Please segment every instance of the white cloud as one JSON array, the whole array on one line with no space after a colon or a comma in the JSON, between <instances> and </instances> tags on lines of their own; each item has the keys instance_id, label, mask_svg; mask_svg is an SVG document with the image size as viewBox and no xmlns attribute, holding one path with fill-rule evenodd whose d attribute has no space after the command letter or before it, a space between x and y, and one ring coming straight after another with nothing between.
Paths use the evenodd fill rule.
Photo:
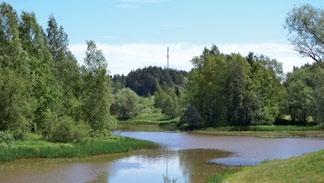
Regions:
<instances>
[{"instance_id":1,"label":"white cloud","mask_svg":"<svg viewBox=\"0 0 324 183\"><path fill-rule=\"evenodd\" d=\"M194 56L200 55L205 46L209 47L211 45L204 45L185 43L173 43L169 44L159 43L154 44L146 43L133 43L114 45L105 44L101 43L97 43L98 48L102 50L108 62L109 69L112 74L121 73L126 74L132 70L143 67L153 65L164 67L166 66L166 48L170 46L170 67L173 68L185 70L189 70L193 67L190 61ZM239 53L244 56L245 56L251 51L257 54L262 54L274 58L283 63L284 71L287 72L292 70L293 66L300 66L308 62L312 62L309 59L303 58L298 55L289 44L283 43L239 43L241 44L235 43L231 44L223 44L217 45L222 53ZM84 54L86 48L86 44L75 44L70 46L70 49L81 63L83 62Z\"/></svg>"}]
</instances>

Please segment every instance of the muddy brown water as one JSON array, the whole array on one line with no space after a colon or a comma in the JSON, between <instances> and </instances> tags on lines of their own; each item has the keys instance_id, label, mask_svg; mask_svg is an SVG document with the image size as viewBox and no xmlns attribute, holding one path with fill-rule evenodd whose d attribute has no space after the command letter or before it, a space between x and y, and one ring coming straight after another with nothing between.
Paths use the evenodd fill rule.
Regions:
<instances>
[{"instance_id":1,"label":"muddy brown water","mask_svg":"<svg viewBox=\"0 0 324 183\"><path fill-rule=\"evenodd\" d=\"M306 153L324 149L324 139L306 138L265 138L232 136L213 136L171 132L148 132L120 131L115 134L141 139L148 140L161 144L162 148L153 150L144 150L131 153L91 157L79 159L42 159L20 160L8 162L0 162L0 182L7 183L50 183L54 182L71 183L96 182L117 183L162 183L174 180L178 183L203 183L208 176L225 171L227 165L253 165L265 160L288 158ZM233 153L223 152L228 151Z\"/></svg>"}]
</instances>

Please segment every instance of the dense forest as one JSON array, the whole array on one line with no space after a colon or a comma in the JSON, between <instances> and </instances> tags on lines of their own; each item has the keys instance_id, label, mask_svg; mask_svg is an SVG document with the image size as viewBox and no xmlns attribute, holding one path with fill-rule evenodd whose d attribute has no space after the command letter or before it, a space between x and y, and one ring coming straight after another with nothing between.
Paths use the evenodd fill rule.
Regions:
<instances>
[{"instance_id":1,"label":"dense forest","mask_svg":"<svg viewBox=\"0 0 324 183\"><path fill-rule=\"evenodd\" d=\"M215 46L210 49L205 49L202 55L193 59L194 68L189 75L188 84L185 91L187 106L182 117L182 122L194 127L205 126L239 125L278 124L290 121L290 124L301 124L305 125L310 123L323 122L323 92L324 87L323 83L324 73L323 63L315 63L311 65L306 65L300 68L295 68L293 72L287 74L286 80L282 72L282 65L275 60L272 60L264 56L257 56L251 53L246 57L236 54L221 54Z\"/></svg>"},{"instance_id":2,"label":"dense forest","mask_svg":"<svg viewBox=\"0 0 324 183\"><path fill-rule=\"evenodd\" d=\"M192 60L194 67L189 75L188 84L186 87L186 107L181 119L182 123L190 127L236 125L279 124L287 123L290 124L324 124L324 65L323 61L324 55L324 45L323 10L314 8L310 5L306 5L292 9L288 14L285 27L289 33L289 39L295 50L303 56L313 60L313 64L307 64L299 68L295 68L284 77L281 64L264 56L257 56L251 53L246 57L236 54L221 54L218 49L215 45L210 49L205 49L202 54Z\"/></svg>"},{"instance_id":3,"label":"dense forest","mask_svg":"<svg viewBox=\"0 0 324 183\"><path fill-rule=\"evenodd\" d=\"M181 71L173 69L163 68L154 66L150 66L142 69L137 69L130 72L127 76L121 75L114 75L112 79L113 81L113 85L115 89L119 89L125 87L129 88L136 92L139 96L146 96L153 95L158 89L162 87L167 88L176 88L178 87L183 88L185 84L187 73L186 71Z\"/></svg>"},{"instance_id":4,"label":"dense forest","mask_svg":"<svg viewBox=\"0 0 324 183\"><path fill-rule=\"evenodd\" d=\"M5 131L11 131L16 139L23 139L26 132L40 133L46 139L52 141L76 141L82 137L90 135L103 135L108 134L110 130L116 127L116 122L109 112L112 97L111 88L111 81L107 71L107 63L101 51L97 49L96 44L92 41L87 41L87 47L86 56L84 59L84 65L80 67L75 58L68 48L68 37L63 28L57 24L55 18L51 16L48 21L48 25L45 31L38 23L34 13L22 12L20 18L10 4L2 3L0 6L0 89L0 130Z\"/></svg>"},{"instance_id":5,"label":"dense forest","mask_svg":"<svg viewBox=\"0 0 324 183\"><path fill-rule=\"evenodd\" d=\"M117 125L115 118L124 119L131 118L139 114L143 108L143 97L154 97L154 107L161 110L163 114L170 118L180 117L179 126L185 128L196 128L210 126L276 124L298 124L303 125L324 123L324 79L323 46L324 42L323 25L318 18L321 12L308 5L292 10L286 20L286 27L291 35L290 39L295 48L301 55L311 58L314 62L298 68L287 74L283 73L282 64L277 61L266 56L249 53L246 57L239 54L222 54L214 44L210 49L205 48L201 55L192 58L193 69L189 72L150 66L132 71L127 76L121 75L109 76L107 69L107 62L103 54L96 46L95 41L87 41L87 48L84 63L81 67L68 48L68 37L63 28L58 24L53 16L49 18L47 28L43 29L38 23L34 13L24 12L19 16L10 4L2 3L0 9L0 131L10 131L16 139L23 139L25 134L29 132L41 134L45 140L62 142L77 141L82 137L108 135Z\"/></svg>"}]
</instances>

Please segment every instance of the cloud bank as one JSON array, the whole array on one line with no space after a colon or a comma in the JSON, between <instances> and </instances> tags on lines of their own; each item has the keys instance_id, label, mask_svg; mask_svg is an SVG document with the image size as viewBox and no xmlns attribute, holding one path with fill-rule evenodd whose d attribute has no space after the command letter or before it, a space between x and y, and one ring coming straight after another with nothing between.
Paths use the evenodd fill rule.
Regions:
<instances>
[{"instance_id":1,"label":"cloud bank","mask_svg":"<svg viewBox=\"0 0 324 183\"><path fill-rule=\"evenodd\" d=\"M133 70L147 66L157 66L166 67L166 48L170 46L170 67L173 68L189 71L192 67L190 60L195 56L199 56L205 46L209 47L212 45L203 45L187 43L169 43L171 44L159 43L154 44L146 43L133 43L114 45L101 43L97 43L98 48L102 50L108 62L109 70L111 74L126 74L132 70ZM300 56L293 49L291 45L284 43L232 43L230 44L221 44L217 45L221 52L229 54L230 53L239 53L244 56L245 56L251 51L257 54L262 54L278 60L278 61L283 63L284 72L292 71L293 66L300 66L306 63L310 63L311 60ZM86 44L75 44L70 45L70 49L82 65L86 48Z\"/></svg>"}]
</instances>

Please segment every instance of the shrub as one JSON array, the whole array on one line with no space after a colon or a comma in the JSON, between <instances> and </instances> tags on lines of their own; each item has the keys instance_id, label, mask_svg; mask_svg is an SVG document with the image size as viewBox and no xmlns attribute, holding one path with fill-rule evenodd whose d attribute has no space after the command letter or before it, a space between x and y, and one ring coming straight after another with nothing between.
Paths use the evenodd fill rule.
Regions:
<instances>
[{"instance_id":1,"label":"shrub","mask_svg":"<svg viewBox=\"0 0 324 183\"><path fill-rule=\"evenodd\" d=\"M12 133L8 131L0 131L0 144L5 145L10 145L15 139Z\"/></svg>"},{"instance_id":2,"label":"shrub","mask_svg":"<svg viewBox=\"0 0 324 183\"><path fill-rule=\"evenodd\" d=\"M185 113L181 116L180 123L183 125L181 126L186 126L191 129L197 128L203 126L204 124L203 120L198 110L193 105L189 105L184 112Z\"/></svg>"},{"instance_id":3,"label":"shrub","mask_svg":"<svg viewBox=\"0 0 324 183\"><path fill-rule=\"evenodd\" d=\"M88 136L89 135L90 127L84 123L82 122L75 124L75 123L72 118L68 117L63 117L61 121L59 123L54 129L48 140L54 142L78 142L83 138Z\"/></svg>"},{"instance_id":4,"label":"shrub","mask_svg":"<svg viewBox=\"0 0 324 183\"><path fill-rule=\"evenodd\" d=\"M135 116L139 113L140 109L139 104L138 106L139 101L139 98L136 93L132 90L128 88L126 88L119 90L115 95L114 97L114 101L111 107L111 113L116 115L121 119L127 119Z\"/></svg>"},{"instance_id":5,"label":"shrub","mask_svg":"<svg viewBox=\"0 0 324 183\"><path fill-rule=\"evenodd\" d=\"M163 89L165 90L160 89L156 92L155 93L154 102L154 106L161 109L161 112L167 116L171 118L173 118L179 115L180 108L179 105L179 100L176 94L176 93L177 92L170 88Z\"/></svg>"}]
</instances>

